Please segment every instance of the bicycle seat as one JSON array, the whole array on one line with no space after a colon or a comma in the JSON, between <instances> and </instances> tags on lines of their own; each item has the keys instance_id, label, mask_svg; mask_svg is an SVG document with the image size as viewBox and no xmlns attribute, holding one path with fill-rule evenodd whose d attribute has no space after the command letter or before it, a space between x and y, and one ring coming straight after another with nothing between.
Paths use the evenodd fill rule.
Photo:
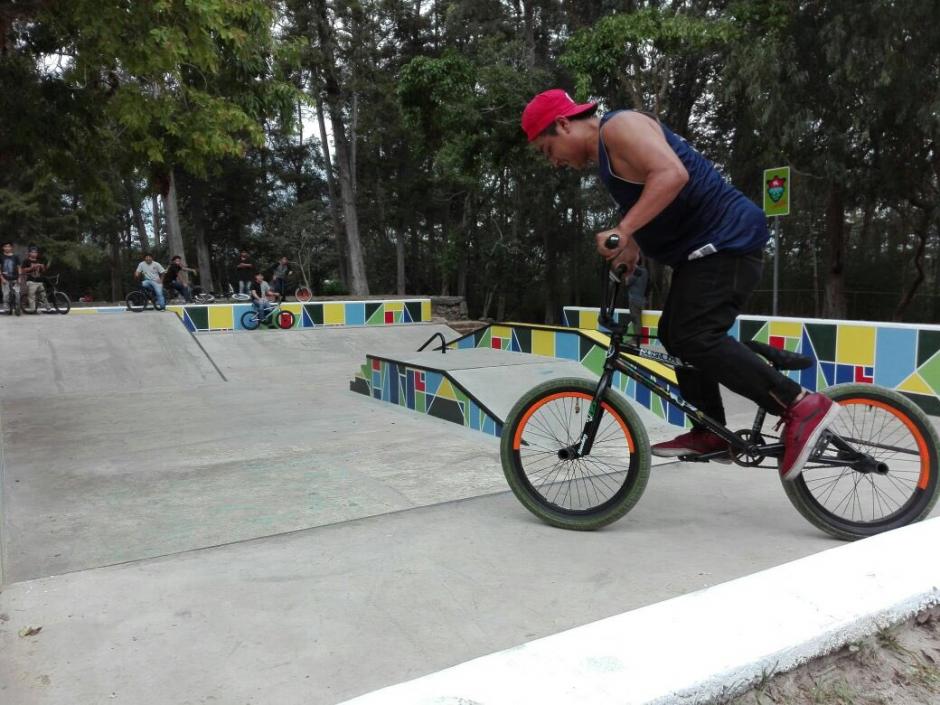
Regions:
<instances>
[{"instance_id":1,"label":"bicycle seat","mask_svg":"<svg viewBox=\"0 0 940 705\"><path fill-rule=\"evenodd\" d=\"M754 352L766 358L776 368L782 370L796 370L808 368L813 365L813 360L808 356L774 347L757 341L751 340L743 343Z\"/></svg>"}]
</instances>

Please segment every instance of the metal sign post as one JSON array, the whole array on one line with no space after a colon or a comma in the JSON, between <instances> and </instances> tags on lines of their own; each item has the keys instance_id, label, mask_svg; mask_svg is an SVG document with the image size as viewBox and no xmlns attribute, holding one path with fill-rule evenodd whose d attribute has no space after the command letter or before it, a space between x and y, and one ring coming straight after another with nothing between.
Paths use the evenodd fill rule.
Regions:
<instances>
[{"instance_id":1,"label":"metal sign post","mask_svg":"<svg viewBox=\"0 0 940 705\"><path fill-rule=\"evenodd\" d=\"M772 310L772 315L776 316L778 312L780 237L780 230L779 217L790 214L790 167L780 167L763 171L763 209L766 216L774 218L773 228L774 246L774 264Z\"/></svg>"}]
</instances>

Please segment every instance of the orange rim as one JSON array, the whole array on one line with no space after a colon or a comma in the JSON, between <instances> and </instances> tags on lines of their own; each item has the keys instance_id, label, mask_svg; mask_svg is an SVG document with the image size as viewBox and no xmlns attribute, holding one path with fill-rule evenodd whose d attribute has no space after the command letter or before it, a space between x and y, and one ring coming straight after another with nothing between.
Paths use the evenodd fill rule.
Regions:
<instances>
[{"instance_id":1,"label":"orange rim","mask_svg":"<svg viewBox=\"0 0 940 705\"><path fill-rule=\"evenodd\" d=\"M530 418L539 408L552 401L560 398L575 397L592 401L593 397L585 392L567 391L553 394L541 399L526 411L519 424L513 439L513 449L517 451L521 448L522 435ZM614 418L620 426L627 440L629 451L634 453L634 440L621 416L606 402L601 402L602 408Z\"/></svg>"},{"instance_id":2,"label":"orange rim","mask_svg":"<svg viewBox=\"0 0 940 705\"><path fill-rule=\"evenodd\" d=\"M917 487L922 490L926 490L929 482L930 476L929 456L926 441L921 432L909 418L895 407L880 401L863 398L850 398L837 401L840 405L845 406L852 404L863 404L877 407L891 414L905 425L915 438L921 458L921 469Z\"/></svg>"}]
</instances>

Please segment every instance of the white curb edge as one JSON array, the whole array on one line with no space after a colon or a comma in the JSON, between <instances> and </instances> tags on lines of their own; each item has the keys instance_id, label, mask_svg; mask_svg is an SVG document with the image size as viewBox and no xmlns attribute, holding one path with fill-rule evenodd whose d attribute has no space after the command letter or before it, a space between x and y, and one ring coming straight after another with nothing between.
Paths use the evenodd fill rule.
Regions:
<instances>
[{"instance_id":1,"label":"white curb edge","mask_svg":"<svg viewBox=\"0 0 940 705\"><path fill-rule=\"evenodd\" d=\"M752 575L556 634L346 701L345 705L601 705L694 705L742 692L766 675L786 671L940 603L940 517L865 540L841 546Z\"/></svg>"}]
</instances>

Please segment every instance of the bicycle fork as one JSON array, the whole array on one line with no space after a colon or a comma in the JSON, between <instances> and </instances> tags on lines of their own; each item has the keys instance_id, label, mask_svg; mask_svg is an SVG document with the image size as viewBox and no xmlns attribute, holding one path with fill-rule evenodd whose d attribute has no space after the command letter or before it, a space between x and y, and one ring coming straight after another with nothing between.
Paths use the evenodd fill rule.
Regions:
<instances>
[{"instance_id":1,"label":"bicycle fork","mask_svg":"<svg viewBox=\"0 0 940 705\"><path fill-rule=\"evenodd\" d=\"M604 413L602 402L603 397L612 384L613 369L604 369L593 398L588 409L588 417L581 435L576 443L563 448L558 451L558 457L562 460L573 460L590 454L598 430Z\"/></svg>"}]
</instances>

